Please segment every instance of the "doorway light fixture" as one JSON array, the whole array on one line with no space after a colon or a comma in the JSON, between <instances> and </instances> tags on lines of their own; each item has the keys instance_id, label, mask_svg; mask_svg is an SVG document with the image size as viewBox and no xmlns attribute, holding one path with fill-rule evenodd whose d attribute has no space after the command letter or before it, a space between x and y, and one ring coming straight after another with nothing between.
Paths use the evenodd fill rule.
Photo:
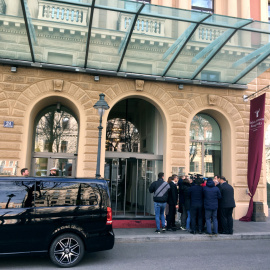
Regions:
<instances>
[{"instance_id":1,"label":"doorway light fixture","mask_svg":"<svg viewBox=\"0 0 270 270\"><path fill-rule=\"evenodd\" d=\"M184 86L183 84L179 84L178 87L179 90L181 90L185 87Z\"/></svg>"},{"instance_id":2,"label":"doorway light fixture","mask_svg":"<svg viewBox=\"0 0 270 270\"><path fill-rule=\"evenodd\" d=\"M13 67L15 66L11 67L11 72L12 72L16 73L17 71L17 67Z\"/></svg>"}]
</instances>

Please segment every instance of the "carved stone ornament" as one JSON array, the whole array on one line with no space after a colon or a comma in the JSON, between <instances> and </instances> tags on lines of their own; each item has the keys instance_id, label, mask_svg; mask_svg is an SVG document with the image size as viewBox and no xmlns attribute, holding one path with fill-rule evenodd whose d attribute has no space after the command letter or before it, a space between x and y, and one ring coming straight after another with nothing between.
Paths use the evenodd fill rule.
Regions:
<instances>
[{"instance_id":1,"label":"carved stone ornament","mask_svg":"<svg viewBox=\"0 0 270 270\"><path fill-rule=\"evenodd\" d=\"M217 96L215 95L208 95L208 101L209 105L216 105L217 101Z\"/></svg>"},{"instance_id":2,"label":"carved stone ornament","mask_svg":"<svg viewBox=\"0 0 270 270\"><path fill-rule=\"evenodd\" d=\"M136 80L135 84L136 90L137 91L143 91L144 85L144 80Z\"/></svg>"},{"instance_id":3,"label":"carved stone ornament","mask_svg":"<svg viewBox=\"0 0 270 270\"><path fill-rule=\"evenodd\" d=\"M63 85L64 81L62 80L54 80L53 83L54 89L52 90L60 92L63 90Z\"/></svg>"}]
</instances>

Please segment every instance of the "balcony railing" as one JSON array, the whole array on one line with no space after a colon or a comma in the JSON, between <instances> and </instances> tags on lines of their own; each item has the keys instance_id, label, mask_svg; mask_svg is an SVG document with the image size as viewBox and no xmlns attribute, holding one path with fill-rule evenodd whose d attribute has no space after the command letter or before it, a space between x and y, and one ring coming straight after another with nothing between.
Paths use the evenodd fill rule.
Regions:
<instances>
[{"instance_id":1,"label":"balcony railing","mask_svg":"<svg viewBox=\"0 0 270 270\"><path fill-rule=\"evenodd\" d=\"M164 36L164 26L165 20L152 18L150 17L146 17L140 16L136 23L136 24L134 28L133 33L145 34L157 36ZM132 16L128 14L125 14L121 13L119 17L119 29L120 31L124 31L126 32L128 30L132 20Z\"/></svg>"},{"instance_id":2,"label":"balcony railing","mask_svg":"<svg viewBox=\"0 0 270 270\"><path fill-rule=\"evenodd\" d=\"M226 30L225 31L220 29L221 28L216 28L212 26L207 26L201 25L203 26L199 26L197 32L196 30L196 35L193 39L193 41L207 42L211 42L215 40L225 32ZM236 45L235 42L236 42L236 38L233 36L228 42L228 44L232 45Z\"/></svg>"},{"instance_id":3,"label":"balcony railing","mask_svg":"<svg viewBox=\"0 0 270 270\"><path fill-rule=\"evenodd\" d=\"M39 10L38 19L41 19L56 22L63 22L72 24L81 25L85 26L87 22L86 20L88 9L81 7L70 6L66 4L56 3L51 3L47 1L39 1Z\"/></svg>"}]
</instances>

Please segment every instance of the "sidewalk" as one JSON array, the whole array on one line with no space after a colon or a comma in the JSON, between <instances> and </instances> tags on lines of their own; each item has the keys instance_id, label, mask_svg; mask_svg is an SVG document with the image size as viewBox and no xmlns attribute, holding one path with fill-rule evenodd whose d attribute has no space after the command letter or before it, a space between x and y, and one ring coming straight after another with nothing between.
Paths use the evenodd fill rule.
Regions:
<instances>
[{"instance_id":1,"label":"sidewalk","mask_svg":"<svg viewBox=\"0 0 270 270\"><path fill-rule=\"evenodd\" d=\"M234 220L234 235L227 235L209 236L205 234L200 235L200 234L193 235L186 231L178 230L174 232L167 232L158 234L154 233L155 229L151 228L125 229L114 229L115 235L115 243L128 243L155 242L188 241L208 241L231 240L243 240L266 239L270 239L270 219L269 215L266 219L266 222L242 222L238 220Z\"/></svg>"}]
</instances>

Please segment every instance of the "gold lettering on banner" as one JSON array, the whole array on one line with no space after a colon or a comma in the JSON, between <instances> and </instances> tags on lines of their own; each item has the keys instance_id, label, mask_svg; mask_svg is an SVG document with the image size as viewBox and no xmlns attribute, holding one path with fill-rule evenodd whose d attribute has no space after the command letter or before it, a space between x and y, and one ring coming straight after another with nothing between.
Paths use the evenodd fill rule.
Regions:
<instances>
[{"instance_id":1,"label":"gold lettering on banner","mask_svg":"<svg viewBox=\"0 0 270 270\"><path fill-rule=\"evenodd\" d=\"M137 80L136 79L135 84L136 91L143 91L144 85L144 80Z\"/></svg>"},{"instance_id":2,"label":"gold lettering on banner","mask_svg":"<svg viewBox=\"0 0 270 270\"><path fill-rule=\"evenodd\" d=\"M217 96L215 95L208 95L208 101L209 105L216 105L217 101Z\"/></svg>"},{"instance_id":3,"label":"gold lettering on banner","mask_svg":"<svg viewBox=\"0 0 270 270\"><path fill-rule=\"evenodd\" d=\"M54 80L53 83L54 89L53 90L57 92L61 92L63 89L63 85L64 81L62 80Z\"/></svg>"}]
</instances>

